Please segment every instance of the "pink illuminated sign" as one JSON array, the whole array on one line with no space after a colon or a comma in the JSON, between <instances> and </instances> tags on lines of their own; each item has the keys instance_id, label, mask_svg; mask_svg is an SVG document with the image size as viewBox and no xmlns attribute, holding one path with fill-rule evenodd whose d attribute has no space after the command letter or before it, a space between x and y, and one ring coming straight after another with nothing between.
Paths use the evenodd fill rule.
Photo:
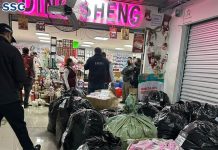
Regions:
<instances>
[{"instance_id":1,"label":"pink illuminated sign","mask_svg":"<svg viewBox=\"0 0 218 150\"><path fill-rule=\"evenodd\" d=\"M132 28L138 28L143 27L145 10L144 6L140 5L117 2L105 0L76 0L78 1L73 9L76 14L77 18L82 21L86 22L102 24L114 25L119 26L124 26ZM48 16L48 12L47 10L48 6L53 5L62 5L66 4L66 0L17 0L20 2L24 2L26 5L26 11L22 13L28 15L32 16L43 17L47 18ZM49 17L54 18L60 19L65 19L67 18L59 15L51 15L50 13Z\"/></svg>"}]
</instances>

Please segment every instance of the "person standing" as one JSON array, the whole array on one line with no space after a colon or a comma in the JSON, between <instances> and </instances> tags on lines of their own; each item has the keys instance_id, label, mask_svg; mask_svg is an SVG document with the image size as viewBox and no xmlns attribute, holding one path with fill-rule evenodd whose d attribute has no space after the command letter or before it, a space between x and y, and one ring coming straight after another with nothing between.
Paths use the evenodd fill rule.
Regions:
<instances>
[{"instance_id":1,"label":"person standing","mask_svg":"<svg viewBox=\"0 0 218 150\"><path fill-rule=\"evenodd\" d=\"M134 67L135 65L133 72L133 77L131 81L131 84L133 88L138 88L138 78L140 73L141 67L141 59L140 58L136 58L135 64Z\"/></svg>"},{"instance_id":2,"label":"person standing","mask_svg":"<svg viewBox=\"0 0 218 150\"><path fill-rule=\"evenodd\" d=\"M12 35L13 33L12 29L9 25L2 23L0 25L0 69L1 67L0 76L0 118L1 118L5 117L14 131L20 143L23 148L23 150L40 150L41 146L39 145L38 145L34 147L32 142L28 134L27 128L24 119L24 111L19 101L19 94L18 94L21 87L20 85L25 82L26 78L26 76L23 62L22 57L18 49L11 45L11 43L15 41Z\"/></svg>"},{"instance_id":3,"label":"person standing","mask_svg":"<svg viewBox=\"0 0 218 150\"><path fill-rule=\"evenodd\" d=\"M63 78L64 80L65 91L66 89L67 91L71 89L71 88L75 88L76 86L76 73L73 68L74 64L73 60L70 58L69 57L66 61L64 72Z\"/></svg>"},{"instance_id":4,"label":"person standing","mask_svg":"<svg viewBox=\"0 0 218 150\"><path fill-rule=\"evenodd\" d=\"M23 83L24 91L24 108L28 108L29 103L29 99L30 93L32 89L33 84L35 76L34 66L33 57L29 56L29 49L25 47L22 50L22 54L24 66L27 79L26 80L24 84Z\"/></svg>"},{"instance_id":5,"label":"person standing","mask_svg":"<svg viewBox=\"0 0 218 150\"><path fill-rule=\"evenodd\" d=\"M129 91L131 87L130 81L131 81L133 75L134 67L132 65L131 60L128 60L127 62L127 66L123 69L121 73L123 76L123 80L122 95L122 99L121 103L125 103L125 101L129 94Z\"/></svg>"},{"instance_id":6,"label":"person standing","mask_svg":"<svg viewBox=\"0 0 218 150\"><path fill-rule=\"evenodd\" d=\"M87 60L86 64L84 65L84 69L87 70L89 70L88 83L88 93L91 93L97 90L104 89L106 80L106 77L109 70L109 61L105 58L102 56L102 52L101 48L97 47L96 49L95 47L95 55Z\"/></svg>"},{"instance_id":7,"label":"person standing","mask_svg":"<svg viewBox=\"0 0 218 150\"><path fill-rule=\"evenodd\" d=\"M113 67L112 63L108 60L109 64L109 69L107 73L105 85L105 89L108 89L109 85L110 82L114 83L115 79L114 81L113 68ZM102 56L107 59L106 57L106 53L104 52L102 52Z\"/></svg>"}]
</instances>

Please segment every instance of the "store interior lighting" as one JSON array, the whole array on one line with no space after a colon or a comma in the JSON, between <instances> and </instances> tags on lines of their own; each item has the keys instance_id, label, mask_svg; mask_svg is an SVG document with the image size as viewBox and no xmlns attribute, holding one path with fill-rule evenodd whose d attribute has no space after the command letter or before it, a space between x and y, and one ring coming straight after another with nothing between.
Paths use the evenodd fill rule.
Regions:
<instances>
[{"instance_id":1,"label":"store interior lighting","mask_svg":"<svg viewBox=\"0 0 218 150\"><path fill-rule=\"evenodd\" d=\"M43 33L37 32L36 35L40 36L44 36L48 37L51 36L47 33Z\"/></svg>"},{"instance_id":2,"label":"store interior lighting","mask_svg":"<svg viewBox=\"0 0 218 150\"><path fill-rule=\"evenodd\" d=\"M45 43L50 43L50 40L40 40L40 42Z\"/></svg>"},{"instance_id":3,"label":"store interior lighting","mask_svg":"<svg viewBox=\"0 0 218 150\"><path fill-rule=\"evenodd\" d=\"M37 37L41 40L50 40L50 38L48 37Z\"/></svg>"},{"instance_id":4,"label":"store interior lighting","mask_svg":"<svg viewBox=\"0 0 218 150\"><path fill-rule=\"evenodd\" d=\"M91 47L91 45L88 45L85 44L81 45L81 47Z\"/></svg>"},{"instance_id":5,"label":"store interior lighting","mask_svg":"<svg viewBox=\"0 0 218 150\"><path fill-rule=\"evenodd\" d=\"M83 42L83 44L90 45L96 44L92 42Z\"/></svg>"},{"instance_id":6,"label":"store interior lighting","mask_svg":"<svg viewBox=\"0 0 218 150\"><path fill-rule=\"evenodd\" d=\"M122 48L115 48L115 50L125 50Z\"/></svg>"},{"instance_id":7,"label":"store interior lighting","mask_svg":"<svg viewBox=\"0 0 218 150\"><path fill-rule=\"evenodd\" d=\"M105 37L96 37L93 39L98 40L100 40L105 41L109 39Z\"/></svg>"},{"instance_id":8,"label":"store interior lighting","mask_svg":"<svg viewBox=\"0 0 218 150\"><path fill-rule=\"evenodd\" d=\"M124 45L124 47L132 48L134 46L130 45Z\"/></svg>"}]
</instances>

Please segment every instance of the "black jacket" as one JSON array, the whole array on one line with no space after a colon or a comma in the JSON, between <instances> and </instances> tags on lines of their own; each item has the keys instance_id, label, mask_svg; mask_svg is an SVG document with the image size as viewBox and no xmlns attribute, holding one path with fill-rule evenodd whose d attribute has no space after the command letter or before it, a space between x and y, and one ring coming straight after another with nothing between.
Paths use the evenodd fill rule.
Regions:
<instances>
[{"instance_id":1,"label":"black jacket","mask_svg":"<svg viewBox=\"0 0 218 150\"><path fill-rule=\"evenodd\" d=\"M121 74L123 75L123 81L126 82L130 82L133 76L134 67L132 66L127 66L122 70Z\"/></svg>"},{"instance_id":2,"label":"black jacket","mask_svg":"<svg viewBox=\"0 0 218 150\"><path fill-rule=\"evenodd\" d=\"M20 84L23 83L26 79L26 77L23 62L22 57L18 49L11 45L7 40L0 36L0 105L7 104L8 104L19 101L18 90L19 92Z\"/></svg>"},{"instance_id":3,"label":"black jacket","mask_svg":"<svg viewBox=\"0 0 218 150\"><path fill-rule=\"evenodd\" d=\"M138 88L138 78L140 74L140 70L141 66L140 65L136 65L134 68L132 82L131 80L131 84L134 88Z\"/></svg>"},{"instance_id":4,"label":"black jacket","mask_svg":"<svg viewBox=\"0 0 218 150\"><path fill-rule=\"evenodd\" d=\"M89 82L96 83L104 83L106 82L107 74L109 70L109 61L101 55L99 54L95 54L94 56L88 59L84 67L85 70L89 70L89 74L88 78Z\"/></svg>"}]
</instances>

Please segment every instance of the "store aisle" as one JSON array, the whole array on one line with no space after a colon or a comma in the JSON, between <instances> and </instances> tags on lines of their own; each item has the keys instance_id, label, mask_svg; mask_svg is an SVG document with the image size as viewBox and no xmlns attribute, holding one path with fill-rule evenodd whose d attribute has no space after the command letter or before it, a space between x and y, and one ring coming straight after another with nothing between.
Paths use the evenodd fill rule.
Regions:
<instances>
[{"instance_id":1,"label":"store aisle","mask_svg":"<svg viewBox=\"0 0 218 150\"><path fill-rule=\"evenodd\" d=\"M33 107L29 107L29 108L25 110L25 119L27 123L28 130L31 138L35 145L36 144L41 144L42 146L42 150L57 150L56 146L55 145L55 138L51 133L47 132L48 114L48 108L44 107L37 107L39 108ZM0 150L22 150L22 149L13 131L9 125L8 123L3 121L3 126L0 127Z\"/></svg>"}]
</instances>

